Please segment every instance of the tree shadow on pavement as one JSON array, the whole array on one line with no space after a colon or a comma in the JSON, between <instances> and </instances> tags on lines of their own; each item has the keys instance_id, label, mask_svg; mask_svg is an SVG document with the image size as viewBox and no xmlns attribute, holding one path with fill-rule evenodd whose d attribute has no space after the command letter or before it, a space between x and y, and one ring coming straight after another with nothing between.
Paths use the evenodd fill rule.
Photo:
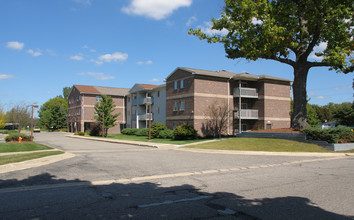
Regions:
<instances>
[{"instance_id":1,"label":"tree shadow on pavement","mask_svg":"<svg viewBox=\"0 0 354 220\"><path fill-rule=\"evenodd\" d=\"M173 186L163 186L158 183L149 182L124 184L118 183L92 185L90 181L57 179L49 173L45 173L22 180L11 179L7 180L0 180L0 219L350 219L354 216L346 216L327 211L313 204L308 198L294 196L273 198L247 199L242 196L226 192L209 193L188 184Z\"/></svg>"}]
</instances>

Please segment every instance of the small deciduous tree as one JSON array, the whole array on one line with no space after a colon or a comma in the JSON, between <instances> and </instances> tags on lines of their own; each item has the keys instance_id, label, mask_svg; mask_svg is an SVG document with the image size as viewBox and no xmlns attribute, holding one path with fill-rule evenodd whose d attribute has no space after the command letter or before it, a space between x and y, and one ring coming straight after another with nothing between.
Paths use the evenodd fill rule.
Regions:
<instances>
[{"instance_id":1,"label":"small deciduous tree","mask_svg":"<svg viewBox=\"0 0 354 220\"><path fill-rule=\"evenodd\" d=\"M353 14L354 8L352 0L268 0L225 0L225 6L220 19L212 19L212 29L214 34L210 35L200 29L196 30L191 29L189 33L197 36L201 39L205 39L210 43L222 43L228 58L233 59L244 58L248 60L267 59L290 65L294 71L293 93L294 105L292 128L302 128L308 125L307 121L306 100L306 87L308 72L313 67L328 67L339 72L348 73L353 71L354 67L353 51L354 51L353 32L354 21ZM324 50L315 53L314 48L320 44L324 46ZM316 60L311 59L312 54L316 55Z\"/></svg>"},{"instance_id":2,"label":"small deciduous tree","mask_svg":"<svg viewBox=\"0 0 354 220\"><path fill-rule=\"evenodd\" d=\"M5 127L5 114L0 106L0 129Z\"/></svg>"},{"instance_id":3,"label":"small deciduous tree","mask_svg":"<svg viewBox=\"0 0 354 220\"><path fill-rule=\"evenodd\" d=\"M120 115L120 113L116 114L113 114L115 105L114 105L112 97L106 95L102 95L101 98L100 102L96 103L94 107L96 116L95 115L95 119L99 122L101 127L103 127L103 123L104 121L104 126L105 136L107 135L108 129L117 125L116 121L118 116Z\"/></svg>"},{"instance_id":4,"label":"small deciduous tree","mask_svg":"<svg viewBox=\"0 0 354 220\"><path fill-rule=\"evenodd\" d=\"M7 112L5 117L7 122L13 123L17 123L18 125L18 132L20 133L22 128L27 125L29 125L31 118L31 114L29 110L29 106L25 104L18 104L13 107Z\"/></svg>"},{"instance_id":5,"label":"small deciduous tree","mask_svg":"<svg viewBox=\"0 0 354 220\"><path fill-rule=\"evenodd\" d=\"M226 134L228 118L230 116L230 112L226 103L222 103L214 102L214 103L208 106L208 108L205 113L205 123L203 124L202 131L205 135L211 135L215 137L219 137L220 138L222 134Z\"/></svg>"}]
</instances>

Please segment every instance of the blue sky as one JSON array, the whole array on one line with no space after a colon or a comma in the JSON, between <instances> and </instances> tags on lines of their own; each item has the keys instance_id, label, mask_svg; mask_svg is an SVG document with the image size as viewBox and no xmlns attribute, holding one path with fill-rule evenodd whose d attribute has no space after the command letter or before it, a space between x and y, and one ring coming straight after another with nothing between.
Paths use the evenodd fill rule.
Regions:
<instances>
[{"instance_id":1,"label":"blue sky","mask_svg":"<svg viewBox=\"0 0 354 220\"><path fill-rule=\"evenodd\" d=\"M258 75L265 74L293 80L293 69L287 65L265 60L251 61L226 59L222 44L209 44L193 36L188 35L188 29L200 27L207 31L212 17L218 18L224 4L222 0L58 0L10 0L12 1L0 1L0 104L5 110L18 103L30 104L35 103L41 104L62 93L62 88L76 84L130 88L136 83L162 84L165 77L178 67L187 67L211 70L228 70L236 73L247 72ZM353 102L353 90L351 86L354 74L339 74L326 68L312 68L309 74L307 88L312 104L324 105L330 103Z\"/></svg>"}]
</instances>

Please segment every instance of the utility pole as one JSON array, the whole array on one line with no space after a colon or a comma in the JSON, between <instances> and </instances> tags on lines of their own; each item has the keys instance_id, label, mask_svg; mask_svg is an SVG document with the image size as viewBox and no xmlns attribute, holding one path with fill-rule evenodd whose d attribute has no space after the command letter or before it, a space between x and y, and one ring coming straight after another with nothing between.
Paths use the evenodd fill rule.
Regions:
<instances>
[{"instance_id":1,"label":"utility pole","mask_svg":"<svg viewBox=\"0 0 354 220\"><path fill-rule=\"evenodd\" d=\"M149 103L149 137L148 141L151 141L151 100Z\"/></svg>"},{"instance_id":2,"label":"utility pole","mask_svg":"<svg viewBox=\"0 0 354 220\"><path fill-rule=\"evenodd\" d=\"M105 131L104 124L104 120L105 116L103 111L102 114L103 112L103 126L102 131L103 129L102 133L102 137L105 137Z\"/></svg>"}]
</instances>

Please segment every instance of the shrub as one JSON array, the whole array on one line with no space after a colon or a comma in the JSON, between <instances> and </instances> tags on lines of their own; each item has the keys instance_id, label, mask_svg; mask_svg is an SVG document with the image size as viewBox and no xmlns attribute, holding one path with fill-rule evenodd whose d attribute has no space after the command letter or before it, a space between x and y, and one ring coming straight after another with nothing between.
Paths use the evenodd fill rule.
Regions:
<instances>
[{"instance_id":1,"label":"shrub","mask_svg":"<svg viewBox=\"0 0 354 220\"><path fill-rule=\"evenodd\" d=\"M174 133L174 139L179 140L196 139L198 136L197 132L192 125L187 124L183 124L175 128Z\"/></svg>"},{"instance_id":2,"label":"shrub","mask_svg":"<svg viewBox=\"0 0 354 220\"><path fill-rule=\"evenodd\" d=\"M167 139L174 139L174 131L169 129L163 129L165 130L161 130L158 136L158 138Z\"/></svg>"},{"instance_id":3,"label":"shrub","mask_svg":"<svg viewBox=\"0 0 354 220\"><path fill-rule=\"evenodd\" d=\"M91 124L90 128L90 132L89 135L92 136L100 136L100 132L102 131L101 127L99 123L94 123L95 124Z\"/></svg>"},{"instance_id":4,"label":"shrub","mask_svg":"<svg viewBox=\"0 0 354 220\"><path fill-rule=\"evenodd\" d=\"M165 124L158 122L153 122L151 125L151 137L154 138L158 138L160 134L161 131L167 129L167 126Z\"/></svg>"},{"instance_id":5,"label":"shrub","mask_svg":"<svg viewBox=\"0 0 354 220\"><path fill-rule=\"evenodd\" d=\"M139 129L136 133L137 136L148 136L149 134L149 128L142 128L144 129Z\"/></svg>"},{"instance_id":6,"label":"shrub","mask_svg":"<svg viewBox=\"0 0 354 220\"><path fill-rule=\"evenodd\" d=\"M121 133L125 135L136 135L136 133L140 130L136 128L126 128L122 130Z\"/></svg>"},{"instance_id":7,"label":"shrub","mask_svg":"<svg viewBox=\"0 0 354 220\"><path fill-rule=\"evenodd\" d=\"M85 132L79 132L78 135L81 136L85 136Z\"/></svg>"},{"instance_id":8,"label":"shrub","mask_svg":"<svg viewBox=\"0 0 354 220\"><path fill-rule=\"evenodd\" d=\"M6 143L7 142L13 141L17 142L20 136L22 139L22 141L31 141L31 137L30 135L26 135L21 133L14 133L9 135L5 138Z\"/></svg>"},{"instance_id":9,"label":"shrub","mask_svg":"<svg viewBox=\"0 0 354 220\"><path fill-rule=\"evenodd\" d=\"M338 126L338 127L326 129L315 128L311 127L306 128L303 130L306 134L308 138L315 140L319 140L326 141L329 143L343 143L354 142L354 134L349 127Z\"/></svg>"}]
</instances>

